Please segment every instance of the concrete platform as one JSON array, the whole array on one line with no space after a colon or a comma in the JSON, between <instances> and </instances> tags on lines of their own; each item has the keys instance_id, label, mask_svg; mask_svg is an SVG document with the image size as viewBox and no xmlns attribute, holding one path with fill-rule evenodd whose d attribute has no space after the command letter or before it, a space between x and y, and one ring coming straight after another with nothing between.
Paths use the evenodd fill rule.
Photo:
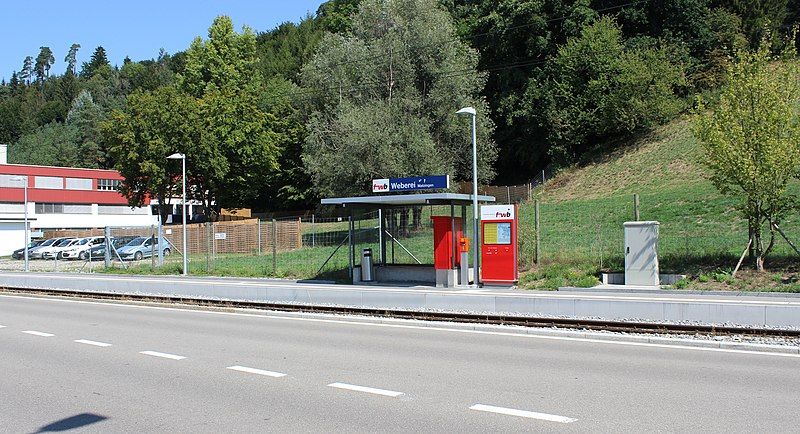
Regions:
<instances>
[{"instance_id":1,"label":"concrete platform","mask_svg":"<svg viewBox=\"0 0 800 434\"><path fill-rule=\"evenodd\" d=\"M767 297L757 293L703 294L659 290L641 293L573 289L564 291L531 291L501 288L459 289L424 287L395 287L298 282L285 280L164 276L147 276L51 273L7 273L0 273L0 287L42 289L55 289L105 293L181 297L185 298L297 304L332 305L425 311L429 310L541 316L555 316L677 322L690 321L708 324L732 324L757 327L800 327L800 297L785 294Z\"/></svg>"}]
</instances>

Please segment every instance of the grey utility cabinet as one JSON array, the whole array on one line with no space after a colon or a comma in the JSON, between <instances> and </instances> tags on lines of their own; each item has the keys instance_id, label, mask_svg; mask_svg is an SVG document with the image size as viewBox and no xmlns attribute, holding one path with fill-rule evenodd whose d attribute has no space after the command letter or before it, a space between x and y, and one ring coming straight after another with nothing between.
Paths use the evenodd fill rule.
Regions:
<instances>
[{"instance_id":1,"label":"grey utility cabinet","mask_svg":"<svg viewBox=\"0 0 800 434\"><path fill-rule=\"evenodd\" d=\"M625 285L654 286L659 286L658 242L659 232L659 222L653 221L624 222L625 264Z\"/></svg>"}]
</instances>

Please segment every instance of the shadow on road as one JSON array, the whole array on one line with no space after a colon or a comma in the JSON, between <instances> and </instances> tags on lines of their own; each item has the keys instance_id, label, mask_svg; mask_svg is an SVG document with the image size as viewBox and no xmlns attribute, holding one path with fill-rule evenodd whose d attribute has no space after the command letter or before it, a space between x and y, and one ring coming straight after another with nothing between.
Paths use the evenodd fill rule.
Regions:
<instances>
[{"instance_id":1,"label":"shadow on road","mask_svg":"<svg viewBox=\"0 0 800 434\"><path fill-rule=\"evenodd\" d=\"M107 419L107 417L88 413L83 413L51 423L51 424L41 427L36 433L55 432L59 432L66 431L87 426Z\"/></svg>"}]
</instances>

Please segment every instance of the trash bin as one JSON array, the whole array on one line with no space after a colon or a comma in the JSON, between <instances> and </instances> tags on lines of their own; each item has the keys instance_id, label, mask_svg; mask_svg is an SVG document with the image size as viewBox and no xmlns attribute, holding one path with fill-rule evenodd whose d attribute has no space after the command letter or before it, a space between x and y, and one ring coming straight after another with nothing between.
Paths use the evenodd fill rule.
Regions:
<instances>
[{"instance_id":1,"label":"trash bin","mask_svg":"<svg viewBox=\"0 0 800 434\"><path fill-rule=\"evenodd\" d=\"M372 248L366 248L362 250L361 267L361 282L372 282L374 279L374 265L372 255Z\"/></svg>"}]
</instances>

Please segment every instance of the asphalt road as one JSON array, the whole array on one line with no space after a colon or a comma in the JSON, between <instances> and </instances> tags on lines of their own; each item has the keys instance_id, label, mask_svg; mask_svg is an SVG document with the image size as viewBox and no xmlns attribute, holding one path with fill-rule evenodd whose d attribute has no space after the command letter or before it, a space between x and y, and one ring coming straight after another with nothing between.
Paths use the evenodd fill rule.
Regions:
<instances>
[{"instance_id":1,"label":"asphalt road","mask_svg":"<svg viewBox=\"0 0 800 434\"><path fill-rule=\"evenodd\" d=\"M800 357L796 356L608 342L425 327L413 322L384 325L356 319L292 318L253 313L231 313L0 295L0 375L0 418L3 432L49 432L72 428L88 431L185 432L275 431L349 432L404 431L428 432L543 431L612 432L685 431L723 432L784 432L796 430L800 419Z\"/></svg>"}]
</instances>

